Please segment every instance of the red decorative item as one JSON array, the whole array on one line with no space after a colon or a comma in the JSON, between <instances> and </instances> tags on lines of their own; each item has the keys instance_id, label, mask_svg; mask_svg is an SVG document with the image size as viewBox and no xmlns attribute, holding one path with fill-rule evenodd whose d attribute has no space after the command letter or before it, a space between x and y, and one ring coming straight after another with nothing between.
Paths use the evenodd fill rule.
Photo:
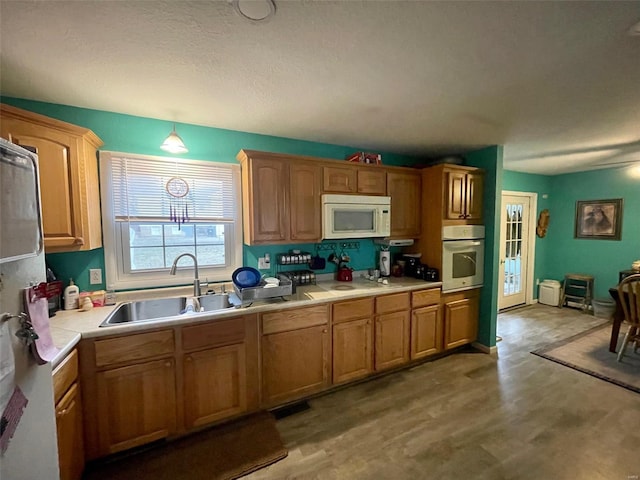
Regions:
<instances>
[{"instance_id":1,"label":"red decorative item","mask_svg":"<svg viewBox=\"0 0 640 480\"><path fill-rule=\"evenodd\" d=\"M381 154L364 152L360 151L361 152L356 152L346 157L346 161L351 162L369 164L375 164L379 165L383 163L382 162Z\"/></svg>"}]
</instances>

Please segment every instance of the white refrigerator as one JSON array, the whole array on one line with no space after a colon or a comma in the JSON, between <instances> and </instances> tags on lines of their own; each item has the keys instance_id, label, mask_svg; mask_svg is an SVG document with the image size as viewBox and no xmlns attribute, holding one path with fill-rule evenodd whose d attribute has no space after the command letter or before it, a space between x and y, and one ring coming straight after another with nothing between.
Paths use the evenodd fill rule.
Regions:
<instances>
[{"instance_id":1,"label":"white refrigerator","mask_svg":"<svg viewBox=\"0 0 640 480\"><path fill-rule=\"evenodd\" d=\"M17 385L28 401L4 452L0 456L0 480L59 480L56 429L51 364L38 365L25 346L15 333L21 325L17 318L9 318L0 324L2 357L0 379L0 414L4 411L5 404ZM26 310L23 301L23 290L30 285L46 281L45 255L42 251L42 232L40 212L40 201L37 172L37 156L5 140L0 138L0 314L16 315ZM13 361L7 361L12 355Z\"/></svg>"}]
</instances>

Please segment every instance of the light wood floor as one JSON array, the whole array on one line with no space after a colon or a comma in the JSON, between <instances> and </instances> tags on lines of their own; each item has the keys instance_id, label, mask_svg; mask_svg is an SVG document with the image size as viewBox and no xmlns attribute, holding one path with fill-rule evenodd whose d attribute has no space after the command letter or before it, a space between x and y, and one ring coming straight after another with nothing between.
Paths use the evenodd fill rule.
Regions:
<instances>
[{"instance_id":1,"label":"light wood floor","mask_svg":"<svg viewBox=\"0 0 640 480\"><path fill-rule=\"evenodd\" d=\"M637 480L640 476L640 395L531 354L531 350L590 328L604 321L572 309L534 305L499 315L498 323L498 358L482 353L460 353L311 400L311 409L278 421L278 428L290 454L286 459L244 478L252 480L267 479L434 479Z\"/></svg>"}]
</instances>

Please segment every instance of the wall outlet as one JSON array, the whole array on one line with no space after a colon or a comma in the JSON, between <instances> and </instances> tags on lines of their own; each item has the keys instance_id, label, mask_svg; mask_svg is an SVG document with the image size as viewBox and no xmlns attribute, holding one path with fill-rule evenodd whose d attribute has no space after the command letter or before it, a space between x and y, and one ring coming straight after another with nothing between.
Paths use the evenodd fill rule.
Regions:
<instances>
[{"instance_id":1,"label":"wall outlet","mask_svg":"<svg viewBox=\"0 0 640 480\"><path fill-rule=\"evenodd\" d=\"M266 253L264 257L259 257L258 260L258 269L270 269L270 255Z\"/></svg>"},{"instance_id":2,"label":"wall outlet","mask_svg":"<svg viewBox=\"0 0 640 480\"><path fill-rule=\"evenodd\" d=\"M100 269L89 269L90 276L89 283L92 285L97 284L101 284L102 282L102 270Z\"/></svg>"}]
</instances>

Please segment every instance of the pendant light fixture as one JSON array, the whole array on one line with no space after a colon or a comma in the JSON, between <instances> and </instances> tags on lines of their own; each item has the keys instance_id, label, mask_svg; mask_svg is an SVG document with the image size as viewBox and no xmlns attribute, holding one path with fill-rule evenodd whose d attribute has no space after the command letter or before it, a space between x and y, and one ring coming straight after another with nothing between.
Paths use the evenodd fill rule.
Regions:
<instances>
[{"instance_id":1,"label":"pendant light fixture","mask_svg":"<svg viewBox=\"0 0 640 480\"><path fill-rule=\"evenodd\" d=\"M188 151L182 139L177 133L175 129L175 123L172 131L160 147L163 150L173 154L178 154L187 153Z\"/></svg>"}]
</instances>

